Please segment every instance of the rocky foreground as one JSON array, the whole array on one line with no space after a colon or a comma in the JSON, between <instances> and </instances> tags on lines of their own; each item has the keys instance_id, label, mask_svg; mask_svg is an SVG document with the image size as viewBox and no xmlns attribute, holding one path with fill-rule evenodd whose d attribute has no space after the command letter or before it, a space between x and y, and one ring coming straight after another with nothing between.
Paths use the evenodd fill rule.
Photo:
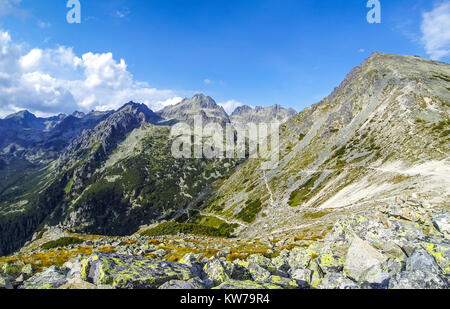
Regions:
<instances>
[{"instance_id":1,"label":"rocky foreground","mask_svg":"<svg viewBox=\"0 0 450 309\"><path fill-rule=\"evenodd\" d=\"M183 235L151 238L138 235L122 238L94 236L84 239L82 243L52 250L44 250L35 246L44 240L35 240L15 256L0 259L3 272L0 276L0 288L13 289L238 289L389 289L445 289L449 288L450 268L450 214L446 212L437 213L427 208L427 204L412 198L403 198L379 211L372 211L337 222L333 229L324 235L306 235L285 239L270 238L261 240L223 239ZM49 230L46 237L55 233Z\"/></svg>"}]
</instances>

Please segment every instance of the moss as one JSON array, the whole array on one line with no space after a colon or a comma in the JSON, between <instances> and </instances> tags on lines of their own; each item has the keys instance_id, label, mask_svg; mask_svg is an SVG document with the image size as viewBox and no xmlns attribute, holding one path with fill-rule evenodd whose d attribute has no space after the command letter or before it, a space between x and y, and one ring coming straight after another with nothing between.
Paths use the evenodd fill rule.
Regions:
<instances>
[{"instance_id":1,"label":"moss","mask_svg":"<svg viewBox=\"0 0 450 309\"><path fill-rule=\"evenodd\" d=\"M75 245L84 243L84 240L78 238L72 237L65 237L57 240L51 241L46 243L41 246L41 249L46 250L57 248L65 247L71 245Z\"/></svg>"},{"instance_id":2,"label":"moss","mask_svg":"<svg viewBox=\"0 0 450 309\"><path fill-rule=\"evenodd\" d=\"M72 188L74 183L74 179L72 178L67 184L65 188L64 187L64 191L67 195L68 194L72 191Z\"/></svg>"}]
</instances>

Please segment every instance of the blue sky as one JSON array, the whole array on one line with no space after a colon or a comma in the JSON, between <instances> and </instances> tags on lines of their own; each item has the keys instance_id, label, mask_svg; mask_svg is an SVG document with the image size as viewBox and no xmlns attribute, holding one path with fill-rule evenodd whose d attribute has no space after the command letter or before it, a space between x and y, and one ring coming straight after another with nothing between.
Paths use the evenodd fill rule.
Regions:
<instances>
[{"instance_id":1,"label":"blue sky","mask_svg":"<svg viewBox=\"0 0 450 309\"><path fill-rule=\"evenodd\" d=\"M50 81L43 82L43 75L66 81L86 81L95 62L100 60L94 56L111 52L112 59L103 59L125 75L114 79L126 80L125 90L121 92L120 99L143 100L155 109L198 92L212 96L219 103L258 105L265 106L276 104L294 108L299 111L328 95L354 66L358 65L374 51L433 57L446 62L450 60L448 28L449 0L440 1L381 0L382 24L369 24L366 19L368 11L365 0L228 0L224 1L180 0L88 0L80 0L82 20L81 24L69 24L66 20L66 0L0 0L0 29L9 36L8 47L15 46L23 58L33 49L41 50L39 64L30 65L25 73L29 84L33 81L50 87ZM87 100L87 89L80 95L73 91L74 83L65 87L61 81L51 81L57 98L51 98L52 91L47 91L40 102L22 103L23 98L5 98L0 114L24 108L49 115L58 111L68 112L78 109L91 109L115 107L101 102L101 95L121 90L122 85L114 85L112 91L99 82L94 85L103 85L99 92ZM73 59L83 59L74 69L43 62L44 56L62 47L73 52ZM427 11L430 25L434 25L436 20L442 24L440 31L424 30ZM82 56L88 53L92 56L90 67ZM32 67L41 75L32 77ZM121 58L126 65L126 69L120 66ZM99 89L91 86L93 93Z\"/></svg>"}]
</instances>

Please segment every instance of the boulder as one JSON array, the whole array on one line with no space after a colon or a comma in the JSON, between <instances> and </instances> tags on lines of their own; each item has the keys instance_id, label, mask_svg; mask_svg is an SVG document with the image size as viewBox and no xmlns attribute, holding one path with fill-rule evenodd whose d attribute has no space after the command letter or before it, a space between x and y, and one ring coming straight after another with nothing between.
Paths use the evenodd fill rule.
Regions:
<instances>
[{"instance_id":1,"label":"boulder","mask_svg":"<svg viewBox=\"0 0 450 309\"><path fill-rule=\"evenodd\" d=\"M281 287L284 289L296 289L300 288L299 284L295 281L297 280L292 280L292 279L279 276L272 275L263 282L273 285L276 285Z\"/></svg>"},{"instance_id":2,"label":"boulder","mask_svg":"<svg viewBox=\"0 0 450 309\"><path fill-rule=\"evenodd\" d=\"M245 281L229 280L227 280L218 286L212 289L219 289L240 290L253 290L274 289L282 289L282 287L277 285L266 283L257 283L249 280Z\"/></svg>"},{"instance_id":3,"label":"boulder","mask_svg":"<svg viewBox=\"0 0 450 309\"><path fill-rule=\"evenodd\" d=\"M43 272L35 275L29 279L25 281L23 285L19 288L24 289L56 289L63 285L67 283L67 275L68 269L64 268L60 268L53 266Z\"/></svg>"},{"instance_id":4,"label":"boulder","mask_svg":"<svg viewBox=\"0 0 450 309\"><path fill-rule=\"evenodd\" d=\"M157 288L166 282L172 280L181 280L185 281L195 277L190 267L182 264L162 261L156 261L142 257L127 256L107 253L92 254L87 261L85 261L81 268L81 275L84 280L97 285L110 285L115 288L124 289L152 289Z\"/></svg>"},{"instance_id":5,"label":"boulder","mask_svg":"<svg viewBox=\"0 0 450 309\"><path fill-rule=\"evenodd\" d=\"M159 289L177 290L178 289L190 290L199 289L204 289L204 287L200 281L195 279L192 279L188 281L176 280L172 280L165 283L158 288Z\"/></svg>"},{"instance_id":6,"label":"boulder","mask_svg":"<svg viewBox=\"0 0 450 309\"><path fill-rule=\"evenodd\" d=\"M78 277L79 278L75 278L71 279L57 289L69 289L84 290L97 289L97 286L95 285L82 280Z\"/></svg>"},{"instance_id":7,"label":"boulder","mask_svg":"<svg viewBox=\"0 0 450 309\"><path fill-rule=\"evenodd\" d=\"M443 234L445 234L450 235L450 213L446 212L447 213L442 213L437 215L433 217L433 223L436 228Z\"/></svg>"},{"instance_id":8,"label":"boulder","mask_svg":"<svg viewBox=\"0 0 450 309\"><path fill-rule=\"evenodd\" d=\"M340 273L327 273L318 286L318 288L323 289L357 289L358 285L353 281L346 277Z\"/></svg>"},{"instance_id":9,"label":"boulder","mask_svg":"<svg viewBox=\"0 0 450 309\"><path fill-rule=\"evenodd\" d=\"M449 287L447 281L439 275L418 270L412 271L406 271L396 274L390 281L389 288L392 289L448 289Z\"/></svg>"},{"instance_id":10,"label":"boulder","mask_svg":"<svg viewBox=\"0 0 450 309\"><path fill-rule=\"evenodd\" d=\"M0 274L0 289L13 289L13 283L14 279L6 275Z\"/></svg>"},{"instance_id":11,"label":"boulder","mask_svg":"<svg viewBox=\"0 0 450 309\"><path fill-rule=\"evenodd\" d=\"M17 278L21 273L21 267L18 266L14 264L9 263L5 263L2 268L2 271L4 274L14 278Z\"/></svg>"},{"instance_id":12,"label":"boulder","mask_svg":"<svg viewBox=\"0 0 450 309\"><path fill-rule=\"evenodd\" d=\"M228 266L222 261L218 259L210 259L205 265L203 269L208 278L212 281L215 286L219 285L222 283L231 279L232 271L231 272Z\"/></svg>"},{"instance_id":13,"label":"boulder","mask_svg":"<svg viewBox=\"0 0 450 309\"><path fill-rule=\"evenodd\" d=\"M347 255L345 260L344 271L345 275L357 281L371 268L375 266L379 266L388 259L373 247L369 243L354 235L350 248L348 250Z\"/></svg>"},{"instance_id":14,"label":"boulder","mask_svg":"<svg viewBox=\"0 0 450 309\"><path fill-rule=\"evenodd\" d=\"M249 263L248 267L248 271L249 271L251 275L253 280L257 282L263 282L267 280L271 275L271 273L264 268L254 263Z\"/></svg>"},{"instance_id":15,"label":"boulder","mask_svg":"<svg viewBox=\"0 0 450 309\"><path fill-rule=\"evenodd\" d=\"M441 274L441 271L439 266L433 257L425 250L421 248L415 250L413 254L406 260L406 271L420 271L432 273Z\"/></svg>"},{"instance_id":16,"label":"boulder","mask_svg":"<svg viewBox=\"0 0 450 309\"><path fill-rule=\"evenodd\" d=\"M337 272L343 271L342 270L344 266L344 262L342 258L338 255L334 254L331 252L325 252L321 254L317 260L319 266L324 273Z\"/></svg>"},{"instance_id":17,"label":"boulder","mask_svg":"<svg viewBox=\"0 0 450 309\"><path fill-rule=\"evenodd\" d=\"M312 275L313 271L308 269L296 269L291 271L290 276L292 279L296 280L299 285L301 288L305 288L309 287L311 283Z\"/></svg>"}]
</instances>

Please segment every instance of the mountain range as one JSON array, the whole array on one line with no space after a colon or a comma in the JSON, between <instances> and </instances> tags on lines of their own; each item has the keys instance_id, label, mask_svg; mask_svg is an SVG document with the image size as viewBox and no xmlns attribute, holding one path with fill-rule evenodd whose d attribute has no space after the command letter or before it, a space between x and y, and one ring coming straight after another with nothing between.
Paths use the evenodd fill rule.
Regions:
<instances>
[{"instance_id":1,"label":"mountain range","mask_svg":"<svg viewBox=\"0 0 450 309\"><path fill-rule=\"evenodd\" d=\"M317 287L322 288L448 288L450 268L450 161L450 65L417 57L375 53L360 65L354 68L329 96L298 113L277 105L269 108L240 106L230 116L210 97L200 94L157 112L151 111L146 105L130 102L116 111L83 113L39 118L28 112L20 112L0 120L0 256L19 252L7 261L17 261L18 256L31 256L43 263L40 254L58 246L78 253L85 249L89 258L65 265L66 271L52 269L28 280L24 285L34 289L45 278L62 275L67 284L67 273L79 268L79 284L100 287L103 283L118 288L154 288L158 287L225 288ZM171 126L182 121L192 125L195 116L201 116L204 123L232 124L235 128L250 122L262 123L281 122L278 166L270 170L261 170L261 159L176 159L171 154ZM129 280L117 260L141 274L139 278Z\"/></svg>"},{"instance_id":2,"label":"mountain range","mask_svg":"<svg viewBox=\"0 0 450 309\"><path fill-rule=\"evenodd\" d=\"M116 111L64 114L47 118L39 118L27 111L19 112L0 120L0 129L3 133L0 142L1 181L0 218L13 223L1 224L0 253L7 253L19 247L38 227L47 222L62 224L73 231L114 235L122 235L137 231L140 225L147 224L175 215L203 190L211 180L216 180L229 172L237 163L233 161L227 164L212 160L174 160L171 155L170 125L180 122L192 123L195 116L201 115L205 123L212 122L224 125L231 122L230 116L212 98L199 94L178 104L155 113L144 104L129 102ZM286 115L294 111L278 107L256 108L253 113L257 121L287 120ZM245 117L251 117L252 113L247 112ZM53 201L48 204L42 200Z\"/></svg>"}]
</instances>

